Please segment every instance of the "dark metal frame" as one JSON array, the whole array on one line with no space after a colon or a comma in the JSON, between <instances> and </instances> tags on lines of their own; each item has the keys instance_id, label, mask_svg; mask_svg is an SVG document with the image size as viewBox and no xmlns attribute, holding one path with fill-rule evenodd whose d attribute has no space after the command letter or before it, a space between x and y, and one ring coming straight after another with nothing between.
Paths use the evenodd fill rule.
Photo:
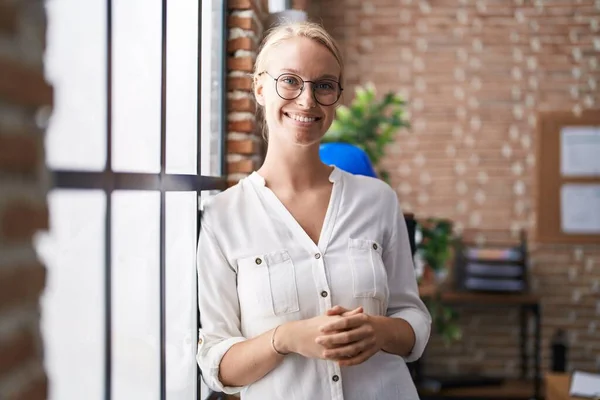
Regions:
<instances>
[{"instance_id":1,"label":"dark metal frame","mask_svg":"<svg viewBox=\"0 0 600 400\"><path fill-rule=\"evenodd\" d=\"M523 380L529 380L529 369L528 358L529 354L527 346L528 341L532 340L534 357L533 362L533 388L534 392L533 397L529 396L521 400L542 400L541 385L541 307L540 302L525 302L518 304L502 304L496 303L474 304L463 301L458 302L454 301L453 304L474 308L487 308L494 307L499 308L514 307L518 307L520 316L520 338L519 342L520 354L520 378ZM499 397L480 396L464 397L464 400L487 400L505 398L500 395ZM424 400L438 400L450 398L442 395L426 395L421 397ZM532 317L534 325L533 337L530 336L528 330L528 317ZM421 365L419 372L419 379L423 378L423 369Z\"/></svg>"},{"instance_id":2,"label":"dark metal frame","mask_svg":"<svg viewBox=\"0 0 600 400\"><path fill-rule=\"evenodd\" d=\"M197 134L198 138L196 175L172 174L166 173L166 138L167 38L167 0L162 0L161 43L162 54L161 89L161 121L160 130L161 138L160 173L134 173L116 172L112 170L112 115L113 21L113 7L112 0L106 0L107 19L106 56L107 75L106 90L107 95L106 136L107 156L104 170L95 172L72 170L51 170L53 189L102 189L106 195L105 240L105 284L104 291L105 301L104 328L105 351L104 355L105 399L110 400L112 395L112 269L111 261L112 251L111 243L112 193L116 190L151 190L160 192L160 323L160 399L166 400L166 360L165 337L166 312L165 273L166 260L165 243L165 193L171 191L197 191L198 207L200 191L211 190L224 190L226 186L226 179L222 177L201 176L201 91L201 58L202 2L198 2L198 43ZM219 70L222 91L220 120L222 172L225 171L225 151L226 83L225 45L227 36L225 20L227 7L223 3L223 32L221 49L224 56ZM200 399L200 387L198 382L198 399ZM197 328L194 337L198 334Z\"/></svg>"}]
</instances>

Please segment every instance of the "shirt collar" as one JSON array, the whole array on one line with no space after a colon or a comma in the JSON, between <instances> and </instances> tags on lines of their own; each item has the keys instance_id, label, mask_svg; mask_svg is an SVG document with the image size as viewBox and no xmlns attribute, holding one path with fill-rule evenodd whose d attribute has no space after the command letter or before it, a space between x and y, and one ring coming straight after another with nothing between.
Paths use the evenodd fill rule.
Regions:
<instances>
[{"instance_id":1,"label":"shirt collar","mask_svg":"<svg viewBox=\"0 0 600 400\"><path fill-rule=\"evenodd\" d=\"M253 183L259 186L265 186L266 183L264 177L262 177L257 171L253 171L248 177L249 180ZM330 182L334 183L340 180L341 176L341 170L339 169L334 165L329 165L334 168L333 169L329 176L329 178Z\"/></svg>"}]
</instances>

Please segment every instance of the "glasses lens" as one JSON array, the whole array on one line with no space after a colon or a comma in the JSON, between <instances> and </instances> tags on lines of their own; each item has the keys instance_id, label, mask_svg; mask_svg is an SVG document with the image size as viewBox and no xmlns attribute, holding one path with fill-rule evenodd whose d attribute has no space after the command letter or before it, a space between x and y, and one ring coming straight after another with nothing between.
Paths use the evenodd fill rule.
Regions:
<instances>
[{"instance_id":1,"label":"glasses lens","mask_svg":"<svg viewBox=\"0 0 600 400\"><path fill-rule=\"evenodd\" d=\"M284 74L279 77L277 81L277 87L276 85L277 92L282 98L287 100L291 100L299 96L302 90L303 84L303 80L299 77L295 75L291 74Z\"/></svg>"},{"instance_id":2,"label":"glasses lens","mask_svg":"<svg viewBox=\"0 0 600 400\"><path fill-rule=\"evenodd\" d=\"M315 97L318 102L323 105L332 105L338 100L340 93L339 83L331 80L322 80L314 83L314 91Z\"/></svg>"},{"instance_id":3,"label":"glasses lens","mask_svg":"<svg viewBox=\"0 0 600 400\"><path fill-rule=\"evenodd\" d=\"M314 83L313 86L314 97L319 104L326 106L334 104L339 99L341 92L338 82L331 80L321 80ZM286 100L292 100L298 97L302 93L304 82L299 76L292 74L283 74L277 79L276 88L278 95Z\"/></svg>"}]
</instances>

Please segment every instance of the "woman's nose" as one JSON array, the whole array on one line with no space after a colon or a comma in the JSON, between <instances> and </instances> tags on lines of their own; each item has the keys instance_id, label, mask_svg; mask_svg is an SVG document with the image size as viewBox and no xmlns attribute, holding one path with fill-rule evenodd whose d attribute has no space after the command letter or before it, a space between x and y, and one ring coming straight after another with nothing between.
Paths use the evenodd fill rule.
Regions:
<instances>
[{"instance_id":1,"label":"woman's nose","mask_svg":"<svg viewBox=\"0 0 600 400\"><path fill-rule=\"evenodd\" d=\"M297 99L297 104L301 106L303 106L307 108L312 108L316 106L316 101L313 92L312 84L305 84L300 95Z\"/></svg>"}]
</instances>

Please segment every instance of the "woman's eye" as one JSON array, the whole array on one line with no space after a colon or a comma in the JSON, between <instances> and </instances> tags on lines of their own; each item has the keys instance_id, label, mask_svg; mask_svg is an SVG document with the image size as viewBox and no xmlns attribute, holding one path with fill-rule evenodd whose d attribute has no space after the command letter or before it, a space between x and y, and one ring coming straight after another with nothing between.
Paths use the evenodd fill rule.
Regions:
<instances>
[{"instance_id":1,"label":"woman's eye","mask_svg":"<svg viewBox=\"0 0 600 400\"><path fill-rule=\"evenodd\" d=\"M291 85L294 85L298 84L298 80L292 77L285 77L282 79L284 83Z\"/></svg>"},{"instance_id":2,"label":"woman's eye","mask_svg":"<svg viewBox=\"0 0 600 400\"><path fill-rule=\"evenodd\" d=\"M334 89L334 85L332 83L328 82L319 82L317 85L318 88L322 90L332 90Z\"/></svg>"}]
</instances>

